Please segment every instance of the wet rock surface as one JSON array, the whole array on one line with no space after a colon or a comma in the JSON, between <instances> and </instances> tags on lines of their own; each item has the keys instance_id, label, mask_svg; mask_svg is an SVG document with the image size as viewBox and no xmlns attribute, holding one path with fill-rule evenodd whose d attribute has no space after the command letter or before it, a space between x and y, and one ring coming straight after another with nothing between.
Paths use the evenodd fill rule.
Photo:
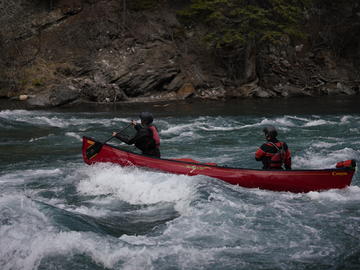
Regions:
<instances>
[{"instance_id":1,"label":"wet rock surface","mask_svg":"<svg viewBox=\"0 0 360 270\"><path fill-rule=\"evenodd\" d=\"M32 106L51 107L82 101L103 102L139 102L169 100L179 100L191 98L216 99L237 98L262 98L359 94L360 83L358 65L360 57L360 42L356 41L346 50L347 54L340 57L326 46L317 49L311 44L294 44L287 40L280 47L270 46L255 54L252 47L247 48L236 63L243 72L237 79L229 77L227 71L212 53L199 46L199 40L193 30L182 27L170 2L155 9L140 11L124 10L121 1L92 1L88 0L40 1L11 0L3 3L0 22L4 26L0 31L0 48L2 53L0 60L0 98L16 98L23 94L29 97L22 100ZM343 16L352 16L350 11Z\"/></svg>"}]
</instances>

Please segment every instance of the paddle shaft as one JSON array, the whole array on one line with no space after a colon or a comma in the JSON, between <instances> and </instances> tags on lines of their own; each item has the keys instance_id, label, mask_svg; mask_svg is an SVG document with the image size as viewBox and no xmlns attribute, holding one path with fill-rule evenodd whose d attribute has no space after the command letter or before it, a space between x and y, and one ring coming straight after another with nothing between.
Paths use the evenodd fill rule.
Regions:
<instances>
[{"instance_id":1,"label":"paddle shaft","mask_svg":"<svg viewBox=\"0 0 360 270\"><path fill-rule=\"evenodd\" d=\"M124 131L132 125L132 123L130 124L124 128L117 132L115 133L120 133ZM107 143L109 141L115 137L116 136L111 136L110 138L103 142L103 144Z\"/></svg>"},{"instance_id":2,"label":"paddle shaft","mask_svg":"<svg viewBox=\"0 0 360 270\"><path fill-rule=\"evenodd\" d=\"M111 139L115 137L116 136L111 136L111 137L102 143L100 142L96 142L86 150L86 155L89 160L95 157L101 150L104 144L111 140ZM120 133L122 132L128 128L132 125L132 123L122 129L118 132L116 133Z\"/></svg>"}]
</instances>

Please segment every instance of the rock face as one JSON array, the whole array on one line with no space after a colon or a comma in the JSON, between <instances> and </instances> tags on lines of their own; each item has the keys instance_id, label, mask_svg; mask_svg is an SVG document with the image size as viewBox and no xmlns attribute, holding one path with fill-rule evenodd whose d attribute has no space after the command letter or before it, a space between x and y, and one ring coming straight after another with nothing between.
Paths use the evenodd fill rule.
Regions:
<instances>
[{"instance_id":1,"label":"rock face","mask_svg":"<svg viewBox=\"0 0 360 270\"><path fill-rule=\"evenodd\" d=\"M214 55L199 45L198 32L182 27L178 21L174 8L182 1L165 1L159 7L149 10L131 10L123 4L130 1L108 0L104 1L86 0L41 1L11 0L2 2L4 7L0 11L0 41L1 56L0 61L0 98L9 98L27 95L23 100L34 106L59 106L76 101L115 102L147 101L194 98L222 99L227 98L263 98L344 94L351 95L359 93L359 77L360 49L359 34L351 45L352 50L344 49L345 55L340 57L332 50L326 47L320 49L312 44L291 44L290 40L277 47L270 46L257 53L250 45L235 62L243 72L237 79L229 77L227 71ZM353 18L354 9L344 14L360 24L360 16Z\"/></svg>"}]
</instances>

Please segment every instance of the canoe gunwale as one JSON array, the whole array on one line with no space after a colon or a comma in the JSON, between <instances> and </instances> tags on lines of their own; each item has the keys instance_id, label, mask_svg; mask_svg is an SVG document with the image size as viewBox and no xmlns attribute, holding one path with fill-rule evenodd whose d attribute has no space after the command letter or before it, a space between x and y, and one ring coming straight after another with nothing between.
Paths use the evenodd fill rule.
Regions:
<instances>
[{"instance_id":1,"label":"canoe gunwale","mask_svg":"<svg viewBox=\"0 0 360 270\"><path fill-rule=\"evenodd\" d=\"M204 166L212 168L226 169L237 170L258 171L265 172L280 172L283 174L298 172L327 172L346 171L351 172L355 171L355 168L336 168L314 169L304 169L280 170L258 169L246 168L234 167L215 165L211 165L204 163L199 162L199 163L192 162L173 159L168 159L149 156L122 149L122 148L107 143L103 144L109 147L116 149L120 151L125 152L129 154L152 159L161 160L170 162L174 162L182 164L186 164L198 166ZM96 142L100 142L95 139L91 137L85 136L83 136L83 140L90 140Z\"/></svg>"}]
</instances>

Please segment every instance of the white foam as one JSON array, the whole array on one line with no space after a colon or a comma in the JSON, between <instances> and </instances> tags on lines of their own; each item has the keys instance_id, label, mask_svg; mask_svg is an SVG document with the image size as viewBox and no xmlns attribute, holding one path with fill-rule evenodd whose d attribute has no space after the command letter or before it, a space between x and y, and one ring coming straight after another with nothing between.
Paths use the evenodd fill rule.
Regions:
<instances>
[{"instance_id":1,"label":"white foam","mask_svg":"<svg viewBox=\"0 0 360 270\"><path fill-rule=\"evenodd\" d=\"M47 219L34 205L32 201L25 197L17 194L9 194L6 196L0 197L0 206L2 218L6 217L11 222L0 225L0 237L1 241L0 250L0 260L2 269L33 269L34 264L31 261L28 265L25 261L29 260L29 254L32 250L27 246L31 245L34 236L40 232L46 234L47 228L46 224L48 224Z\"/></svg>"},{"instance_id":2,"label":"white foam","mask_svg":"<svg viewBox=\"0 0 360 270\"><path fill-rule=\"evenodd\" d=\"M342 116L340 120L340 124L347 124L351 122L349 121L353 118L351 116L347 115L343 116Z\"/></svg>"},{"instance_id":3,"label":"white foam","mask_svg":"<svg viewBox=\"0 0 360 270\"><path fill-rule=\"evenodd\" d=\"M2 258L7 259L5 263L1 266L3 270L20 269L29 270L38 268L43 258L52 255L67 255L75 253L82 253L86 254L92 258L97 262L102 264L106 267L111 268L121 258L126 258L127 252L126 248L119 251L117 249L113 250L102 240L90 233L68 232L51 232L44 230L40 231L35 231L30 235L20 235L16 237L13 235L9 235L3 240L7 247L0 247L1 252L0 253ZM120 248L121 246L115 247L113 248Z\"/></svg>"},{"instance_id":4,"label":"white foam","mask_svg":"<svg viewBox=\"0 0 360 270\"><path fill-rule=\"evenodd\" d=\"M53 227L49 226L45 227L46 220L38 227L31 225L32 232L29 234L24 231L27 227L20 228L16 226L6 228L7 232L3 234L5 228L0 228L0 236L6 236L2 238L4 244L0 248L0 252L1 258L7 259L6 263L2 264L2 269L6 270L15 269L22 269L27 270L38 268L43 258L50 256L70 256L73 254L83 254L90 257L93 261L107 268L136 269L153 269L155 261L164 260L170 256L175 258L174 264L183 269L190 267L202 267L212 261L217 254L225 250L229 250L227 246L210 248L203 248L193 247L186 242L183 237L184 233L191 236L193 232L198 231L204 236L211 232L200 228L203 223L195 224L196 229L191 232L185 232L180 229L179 234L170 236L173 238L168 239L168 235L156 237L140 236L128 236L124 235L118 239L111 237L102 236L89 232L57 232ZM217 226L213 224L217 231L221 231L222 227ZM13 234L9 233L12 228ZM248 248L241 248L245 250Z\"/></svg>"},{"instance_id":5,"label":"white foam","mask_svg":"<svg viewBox=\"0 0 360 270\"><path fill-rule=\"evenodd\" d=\"M304 124L304 127L311 127L324 125L335 124L335 122L328 121L321 119L317 120L315 120L309 121L310 122Z\"/></svg>"},{"instance_id":6,"label":"white foam","mask_svg":"<svg viewBox=\"0 0 360 270\"><path fill-rule=\"evenodd\" d=\"M359 128L350 128L350 132L357 134L359 134L360 132Z\"/></svg>"},{"instance_id":7,"label":"white foam","mask_svg":"<svg viewBox=\"0 0 360 270\"><path fill-rule=\"evenodd\" d=\"M258 125L262 126L264 125L268 125L281 126L292 127L296 126L294 122L290 120L288 116L285 116L283 117L272 119L268 119L266 118L261 121Z\"/></svg>"},{"instance_id":8,"label":"white foam","mask_svg":"<svg viewBox=\"0 0 360 270\"><path fill-rule=\"evenodd\" d=\"M0 112L0 117L3 118L8 119L9 117L20 116L29 115L33 114L34 111L22 110L3 110L1 111Z\"/></svg>"},{"instance_id":9,"label":"white foam","mask_svg":"<svg viewBox=\"0 0 360 270\"><path fill-rule=\"evenodd\" d=\"M279 130L289 131L289 127L293 127L297 125L291 120L295 117L283 116L285 117L281 117L273 119L263 119L259 122L252 123L248 124L240 123L231 119L220 117L213 118L211 117L201 117L196 119L190 123L182 123L174 125L167 123L165 128L160 131L160 135L176 135L188 132L198 131L199 130L213 132L211 131L219 132L223 131L223 132L240 130L245 129L262 126L269 125L276 125Z\"/></svg>"},{"instance_id":10,"label":"white foam","mask_svg":"<svg viewBox=\"0 0 360 270\"><path fill-rule=\"evenodd\" d=\"M87 175L78 185L78 191L85 194L96 195L109 195L120 199L132 204L153 204L161 202L172 202L176 203L177 210L182 211L187 210L181 208L187 206L195 196L196 192L196 184L198 176L192 177L181 175L167 174L142 170L134 167L130 167L124 168L119 166L107 164L98 164L88 167L83 172Z\"/></svg>"},{"instance_id":11,"label":"white foam","mask_svg":"<svg viewBox=\"0 0 360 270\"><path fill-rule=\"evenodd\" d=\"M313 143L312 146L318 148L330 148L336 145L338 145L338 143L334 143L322 142L315 142L317 143Z\"/></svg>"},{"instance_id":12,"label":"white foam","mask_svg":"<svg viewBox=\"0 0 360 270\"><path fill-rule=\"evenodd\" d=\"M309 122L310 120L307 118L295 116L288 116L288 118L301 121L305 122Z\"/></svg>"},{"instance_id":13,"label":"white foam","mask_svg":"<svg viewBox=\"0 0 360 270\"><path fill-rule=\"evenodd\" d=\"M289 127L293 127L295 126L294 122L290 120L291 119L287 116L286 116L274 119L270 119L266 118L261 120L258 122L248 124L236 122L230 122L226 121L225 124L223 123L219 126L210 125L206 124L202 126L199 126L199 129L209 131L234 131L238 130L249 129L259 127L263 127L269 125L273 125L277 126L277 129L285 131L289 131Z\"/></svg>"},{"instance_id":14,"label":"white foam","mask_svg":"<svg viewBox=\"0 0 360 270\"><path fill-rule=\"evenodd\" d=\"M189 140L191 141L202 138L202 136L198 134L191 131L187 132L184 132L178 135L173 136L170 138L169 139L163 138L161 140L162 143L169 142L177 142L182 141L182 142L186 140L189 141Z\"/></svg>"},{"instance_id":15,"label":"white foam","mask_svg":"<svg viewBox=\"0 0 360 270\"><path fill-rule=\"evenodd\" d=\"M57 175L61 173L61 169L55 168L57 169L44 169L30 170L32 169L26 170L16 171L12 173L1 175L0 176L0 180L4 181L2 182L7 182L22 181L40 177L42 176L46 176Z\"/></svg>"},{"instance_id":16,"label":"white foam","mask_svg":"<svg viewBox=\"0 0 360 270\"><path fill-rule=\"evenodd\" d=\"M227 127L223 126L216 126L208 125L206 126L199 126L199 129L207 131L232 131L239 130L244 128L244 126Z\"/></svg>"},{"instance_id":17,"label":"white foam","mask_svg":"<svg viewBox=\"0 0 360 270\"><path fill-rule=\"evenodd\" d=\"M35 138L31 138L29 141L29 142L33 142L46 139L49 137L54 136L54 134L49 134L48 136L44 136Z\"/></svg>"},{"instance_id":18,"label":"white foam","mask_svg":"<svg viewBox=\"0 0 360 270\"><path fill-rule=\"evenodd\" d=\"M35 125L48 126L54 127L65 128L72 126L76 126L83 125L90 126L95 124L99 124L106 127L115 127L118 125L122 126L124 122L125 123L129 123L131 119L125 118L115 118L113 119L105 117L91 118L87 118L75 117L67 118L69 114L65 113L56 113L40 111L14 110L5 110L0 112L0 117L3 118Z\"/></svg>"},{"instance_id":19,"label":"white foam","mask_svg":"<svg viewBox=\"0 0 360 270\"><path fill-rule=\"evenodd\" d=\"M335 189L326 191L318 192L312 192L306 193L306 196L313 200L322 201L329 201L346 202L350 201L359 202L360 200L360 187L358 186L349 186L349 187L342 189Z\"/></svg>"},{"instance_id":20,"label":"white foam","mask_svg":"<svg viewBox=\"0 0 360 270\"><path fill-rule=\"evenodd\" d=\"M93 207L82 206L78 207L73 207L69 208L68 205L62 204L56 204L56 208L57 207L64 210L75 213L78 213L91 216L94 217L102 217L107 215L111 213L111 211L103 208Z\"/></svg>"},{"instance_id":21,"label":"white foam","mask_svg":"<svg viewBox=\"0 0 360 270\"><path fill-rule=\"evenodd\" d=\"M350 159L359 159L360 155L360 150L355 150L351 148L345 148L329 152L327 149L320 151L311 149L307 150L304 155L296 155L293 159L293 167L300 168L319 168L317 169L326 168L333 168L337 162Z\"/></svg>"},{"instance_id":22,"label":"white foam","mask_svg":"<svg viewBox=\"0 0 360 270\"><path fill-rule=\"evenodd\" d=\"M74 132L66 132L65 135L71 137L75 138L80 141L82 141L82 137L78 134Z\"/></svg>"},{"instance_id":23,"label":"white foam","mask_svg":"<svg viewBox=\"0 0 360 270\"><path fill-rule=\"evenodd\" d=\"M169 128L165 130L161 130L160 133L162 135L175 134L179 134L185 131L186 130L193 130L193 128L198 126L200 124L198 123L192 123L188 124L184 124L174 125L172 126L171 124Z\"/></svg>"}]
</instances>

